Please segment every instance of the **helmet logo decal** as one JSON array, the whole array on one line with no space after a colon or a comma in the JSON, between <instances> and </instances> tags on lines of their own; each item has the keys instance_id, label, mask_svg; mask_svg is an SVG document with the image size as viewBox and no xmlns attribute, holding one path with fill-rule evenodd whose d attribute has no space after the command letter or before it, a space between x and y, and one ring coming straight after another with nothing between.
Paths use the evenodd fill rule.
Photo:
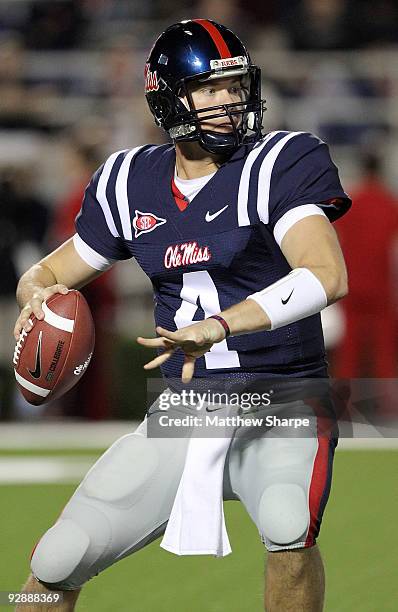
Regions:
<instances>
[{"instance_id":1,"label":"helmet logo decal","mask_svg":"<svg viewBox=\"0 0 398 612\"><path fill-rule=\"evenodd\" d=\"M234 67L247 68L248 64L247 58L243 56L239 56L235 57L210 60L210 65L211 69L219 70L225 68Z\"/></svg>"},{"instance_id":2,"label":"helmet logo decal","mask_svg":"<svg viewBox=\"0 0 398 612\"><path fill-rule=\"evenodd\" d=\"M138 210L135 210L135 216L132 223L135 230L135 238L144 233L147 233L153 231L157 227L166 223L166 219L160 218L154 214L150 212L142 212Z\"/></svg>"},{"instance_id":3,"label":"helmet logo decal","mask_svg":"<svg viewBox=\"0 0 398 612\"><path fill-rule=\"evenodd\" d=\"M159 83L156 70L152 72L150 69L150 65L148 62L145 66L144 76L145 80L145 93L159 90Z\"/></svg>"}]
</instances>

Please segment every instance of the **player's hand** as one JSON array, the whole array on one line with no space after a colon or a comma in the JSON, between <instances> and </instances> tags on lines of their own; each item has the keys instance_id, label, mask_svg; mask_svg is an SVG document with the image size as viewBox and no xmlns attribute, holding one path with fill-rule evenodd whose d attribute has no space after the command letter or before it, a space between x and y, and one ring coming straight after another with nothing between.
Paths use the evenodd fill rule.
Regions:
<instances>
[{"instance_id":1,"label":"player's hand","mask_svg":"<svg viewBox=\"0 0 398 612\"><path fill-rule=\"evenodd\" d=\"M138 337L137 342L142 345L153 348L164 348L163 353L144 365L144 369L151 370L161 365L170 358L175 351L180 348L184 353L185 356L182 371L182 382L187 383L191 381L194 372L195 362L197 358L203 356L216 343L225 339L225 331L218 321L214 319L206 319L175 331L169 331L161 327L156 327L158 338L148 338Z\"/></svg>"},{"instance_id":2,"label":"player's hand","mask_svg":"<svg viewBox=\"0 0 398 612\"><path fill-rule=\"evenodd\" d=\"M38 319L44 319L44 314L41 307L43 302L51 296L57 293L67 294L69 290L64 284L57 284L55 285L41 289L37 289L33 294L31 298L21 310L20 314L15 324L14 331L14 337L18 342L20 334L23 328L27 333L31 330L33 326L29 319L32 314Z\"/></svg>"}]
</instances>

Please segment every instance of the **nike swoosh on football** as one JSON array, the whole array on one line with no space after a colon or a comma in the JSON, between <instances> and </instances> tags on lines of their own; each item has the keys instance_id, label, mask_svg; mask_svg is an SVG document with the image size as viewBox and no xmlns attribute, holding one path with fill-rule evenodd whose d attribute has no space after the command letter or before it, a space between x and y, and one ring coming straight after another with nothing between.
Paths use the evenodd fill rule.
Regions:
<instances>
[{"instance_id":1,"label":"nike swoosh on football","mask_svg":"<svg viewBox=\"0 0 398 612\"><path fill-rule=\"evenodd\" d=\"M223 212L230 205L226 205L221 209L217 211L214 213L210 213L210 211L207 211L205 218L205 219L207 222L211 222L213 220Z\"/></svg>"},{"instance_id":2,"label":"nike swoosh on football","mask_svg":"<svg viewBox=\"0 0 398 612\"><path fill-rule=\"evenodd\" d=\"M36 379L40 378L41 374L41 351L42 335L43 331L40 331L38 341L36 352L36 357L35 370L33 371L29 369L28 370L32 377Z\"/></svg>"},{"instance_id":3,"label":"nike swoosh on football","mask_svg":"<svg viewBox=\"0 0 398 612\"><path fill-rule=\"evenodd\" d=\"M290 299L294 290L294 288L293 288L289 296L285 300L281 298L281 301L283 305L286 305L287 303Z\"/></svg>"}]
</instances>

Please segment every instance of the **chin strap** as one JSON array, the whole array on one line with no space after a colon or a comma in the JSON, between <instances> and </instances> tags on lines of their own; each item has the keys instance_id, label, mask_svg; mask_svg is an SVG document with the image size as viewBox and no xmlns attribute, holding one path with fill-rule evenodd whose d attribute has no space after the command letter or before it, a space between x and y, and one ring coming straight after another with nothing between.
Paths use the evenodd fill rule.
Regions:
<instances>
[{"instance_id":1,"label":"chin strap","mask_svg":"<svg viewBox=\"0 0 398 612\"><path fill-rule=\"evenodd\" d=\"M224 154L233 153L240 145L239 139L236 133L225 134L214 132L210 132L200 131L199 142L202 148L211 153L218 154Z\"/></svg>"}]
</instances>

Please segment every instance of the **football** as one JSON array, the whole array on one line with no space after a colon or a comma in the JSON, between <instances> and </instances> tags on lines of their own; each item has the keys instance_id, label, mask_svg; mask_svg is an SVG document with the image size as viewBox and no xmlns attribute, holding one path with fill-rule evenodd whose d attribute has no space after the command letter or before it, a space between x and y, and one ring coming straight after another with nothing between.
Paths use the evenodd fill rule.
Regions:
<instances>
[{"instance_id":1,"label":"football","mask_svg":"<svg viewBox=\"0 0 398 612\"><path fill-rule=\"evenodd\" d=\"M27 401L34 405L40 405L63 395L77 383L87 369L94 351L95 333L94 324L89 306L83 295L78 290L71 290L66 294L54 294L43 303L44 319L39 320L32 314L30 318L34 327L28 332L22 330L14 351L13 362L15 375L19 389Z\"/></svg>"}]
</instances>

